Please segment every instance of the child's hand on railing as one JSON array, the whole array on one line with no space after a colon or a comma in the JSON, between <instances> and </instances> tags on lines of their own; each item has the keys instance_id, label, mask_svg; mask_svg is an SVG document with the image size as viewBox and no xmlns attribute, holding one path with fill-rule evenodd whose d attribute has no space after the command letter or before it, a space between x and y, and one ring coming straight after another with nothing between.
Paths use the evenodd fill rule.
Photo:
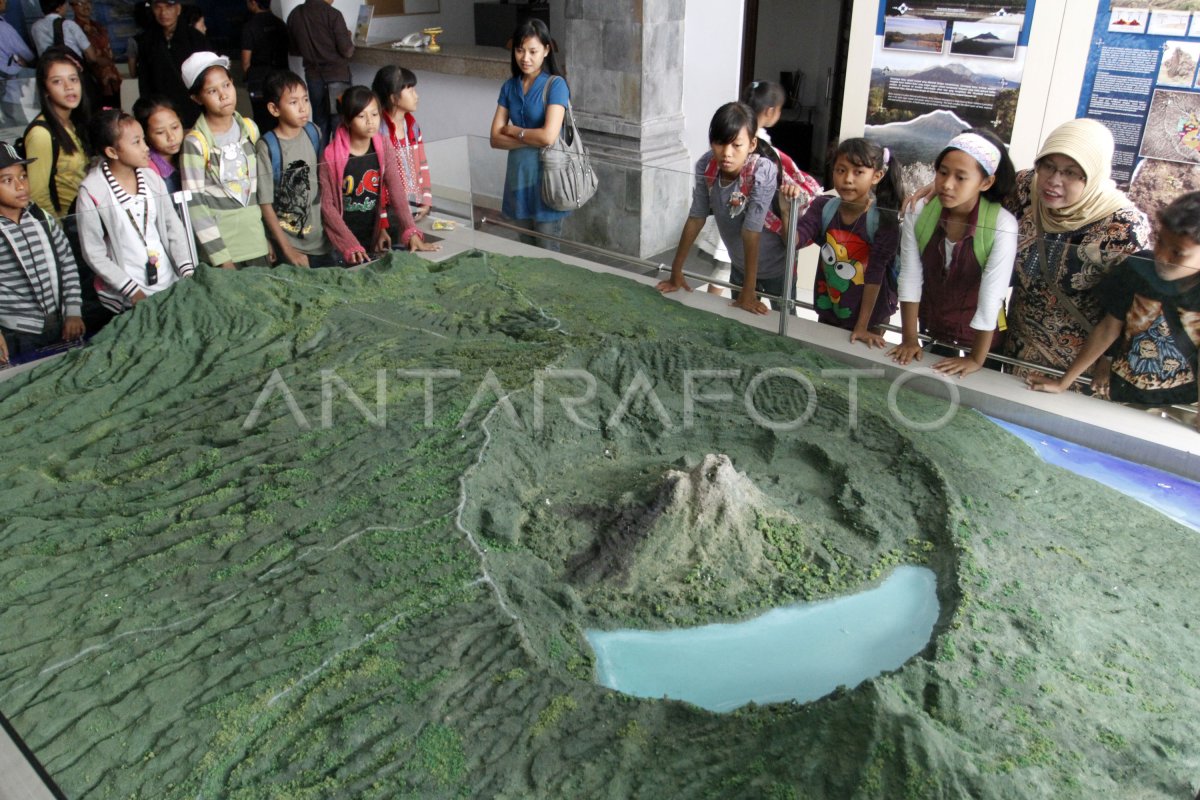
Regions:
<instances>
[{"instance_id":1,"label":"child's hand on railing","mask_svg":"<svg viewBox=\"0 0 1200 800\"><path fill-rule=\"evenodd\" d=\"M743 291L737 300L732 301L730 305L753 314L762 315L769 313L769 309L767 305L757 298L757 292Z\"/></svg>"},{"instance_id":2,"label":"child's hand on railing","mask_svg":"<svg viewBox=\"0 0 1200 800\"><path fill-rule=\"evenodd\" d=\"M681 289L691 292L692 288L681 275L679 278L671 278L661 281L656 285L656 289L661 293L665 294L674 292Z\"/></svg>"},{"instance_id":3,"label":"child's hand on railing","mask_svg":"<svg viewBox=\"0 0 1200 800\"><path fill-rule=\"evenodd\" d=\"M950 376L965 377L982 369L982 364L981 364L969 356L965 357L954 357L946 358L934 365L933 369L940 374Z\"/></svg>"},{"instance_id":4,"label":"child's hand on railing","mask_svg":"<svg viewBox=\"0 0 1200 800\"><path fill-rule=\"evenodd\" d=\"M862 342L872 348L884 348L887 343L882 334L866 329L855 328L850 337L850 343Z\"/></svg>"},{"instance_id":5,"label":"child's hand on railing","mask_svg":"<svg viewBox=\"0 0 1200 800\"><path fill-rule=\"evenodd\" d=\"M441 250L441 245L436 243L426 243L419 235L413 235L410 239L408 245L410 252L434 252Z\"/></svg>"},{"instance_id":6,"label":"child's hand on railing","mask_svg":"<svg viewBox=\"0 0 1200 800\"><path fill-rule=\"evenodd\" d=\"M923 355L923 350L919 342L913 341L903 341L902 343L892 348L887 354L896 363L902 365L907 365L915 360L918 361L922 359Z\"/></svg>"}]
</instances>

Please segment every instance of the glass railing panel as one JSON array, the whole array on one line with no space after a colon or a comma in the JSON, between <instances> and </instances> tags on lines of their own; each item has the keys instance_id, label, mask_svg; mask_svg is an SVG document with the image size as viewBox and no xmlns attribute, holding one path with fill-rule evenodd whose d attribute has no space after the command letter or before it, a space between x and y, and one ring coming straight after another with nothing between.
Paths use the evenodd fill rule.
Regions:
<instances>
[{"instance_id":1,"label":"glass railing panel","mask_svg":"<svg viewBox=\"0 0 1200 800\"><path fill-rule=\"evenodd\" d=\"M442 249L429 257L439 261L475 249L577 259L658 280L669 279L680 235L688 216L695 177L690 168L646 166L593 153L590 162L599 179L599 190L582 208L565 215L560 233L538 235L504 213L505 178L511 157L481 137L457 137L426 143L433 197L430 213L418 223L423 235ZM766 234L784 239L784 252L793 254L791 315L813 320L829 292L866 279L860 264L873 236L903 238L895 231L906 222L904 209L877 207L861 217L839 211L841 223L829 226L844 232L835 236L805 207L796 207L793 216L803 237L785 214L779 232ZM1011 343L1014 306L1018 325L1046 327L1037 310L1061 305L1061 300L1047 284L1041 270L1037 238L1027 236L1018 244L1014 273L1002 281L1005 330L996 330L992 359L1021 372L1036 369L1062 372L1086 336L1077 331L1073 335L1074 349L1067 347L1056 359L1041 357L1039 347ZM727 254L712 216L684 258L685 281L695 290L713 289L729 296L733 288ZM1124 254L1083 252L1053 233L1045 240L1046 253L1066 266L1055 290L1076 303L1092 325L1101 313L1094 286L1076 287L1072 263L1101 260L1109 271L1121 268ZM972 243L985 239L995 247L1013 236L1011 226L976 219ZM60 223L75 245L73 252L84 265L96 258L79 245L80 214L67 214ZM901 342L902 315L899 309L879 329L890 346ZM184 194L174 193L171 204L187 231L195 232ZM923 342L968 351L970 342L942 340L925 326L918 338ZM899 259L883 272L888 285L881 297L896 298L900 275ZM112 194L92 196L89 208L111 213ZM185 237L193 251L189 259L198 265L206 260L190 234ZM285 167L278 183L286 187L303 178ZM759 295L777 311L780 297L761 291ZM173 267L167 255L158 264L160 279ZM58 352L74 343L54 342L41 352ZM858 239L855 254L846 249L851 238ZM970 257L957 253L975 268L974 246ZM105 282L88 276L91 289ZM275 248L276 263L288 260ZM403 249L397 238L392 247Z\"/></svg>"}]
</instances>

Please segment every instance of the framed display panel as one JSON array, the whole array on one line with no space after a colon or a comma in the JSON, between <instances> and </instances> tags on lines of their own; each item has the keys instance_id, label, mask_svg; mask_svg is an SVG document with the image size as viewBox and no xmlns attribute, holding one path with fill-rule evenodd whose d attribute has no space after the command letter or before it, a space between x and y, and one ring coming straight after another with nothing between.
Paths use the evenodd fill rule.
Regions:
<instances>
[{"instance_id":1,"label":"framed display panel","mask_svg":"<svg viewBox=\"0 0 1200 800\"><path fill-rule=\"evenodd\" d=\"M440 0L376 0L371 4L374 8L374 17L436 13L440 12Z\"/></svg>"}]
</instances>

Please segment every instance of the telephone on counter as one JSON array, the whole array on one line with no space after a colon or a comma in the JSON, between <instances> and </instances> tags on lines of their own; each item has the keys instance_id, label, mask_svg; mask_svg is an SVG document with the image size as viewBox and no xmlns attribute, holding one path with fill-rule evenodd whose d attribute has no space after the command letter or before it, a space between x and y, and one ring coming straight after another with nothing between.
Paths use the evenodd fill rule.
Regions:
<instances>
[{"instance_id":1,"label":"telephone on counter","mask_svg":"<svg viewBox=\"0 0 1200 800\"><path fill-rule=\"evenodd\" d=\"M410 48L415 49L425 47L428 43L430 37L420 32L414 32L404 37L403 39L392 44L392 48Z\"/></svg>"}]
</instances>

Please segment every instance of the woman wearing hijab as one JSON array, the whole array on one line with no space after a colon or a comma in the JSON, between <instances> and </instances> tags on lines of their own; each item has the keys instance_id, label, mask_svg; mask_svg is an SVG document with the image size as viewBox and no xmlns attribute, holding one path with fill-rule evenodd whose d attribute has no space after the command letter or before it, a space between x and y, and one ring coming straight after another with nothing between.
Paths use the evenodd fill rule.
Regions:
<instances>
[{"instance_id":1,"label":"woman wearing hijab","mask_svg":"<svg viewBox=\"0 0 1200 800\"><path fill-rule=\"evenodd\" d=\"M1033 169L1019 172L1016 188L1005 205L1019 220L1019 247L1013 275L1014 287L1004 354L1035 364L1066 370L1080 351L1089 333L1103 314L1094 290L1106 274L1132 254L1150 246L1150 225L1146 217L1109 177L1114 147L1112 135L1099 121L1077 118L1058 127L1044 140ZM1094 367L1093 375L1108 376L1106 364ZM1093 391L1103 394L1107 386L1093 385Z\"/></svg>"}]
</instances>

